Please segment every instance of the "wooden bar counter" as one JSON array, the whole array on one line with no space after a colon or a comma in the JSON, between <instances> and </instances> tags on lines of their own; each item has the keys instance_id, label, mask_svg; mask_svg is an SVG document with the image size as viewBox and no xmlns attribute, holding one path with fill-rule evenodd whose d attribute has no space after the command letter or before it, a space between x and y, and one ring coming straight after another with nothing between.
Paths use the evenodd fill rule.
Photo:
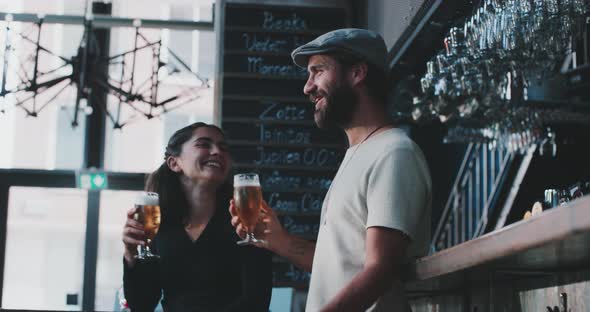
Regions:
<instances>
[{"instance_id":1,"label":"wooden bar counter","mask_svg":"<svg viewBox=\"0 0 590 312\"><path fill-rule=\"evenodd\" d=\"M417 295L423 292L451 292L467 288L476 283L493 281L497 273L512 273L518 275L539 275L568 270L590 269L590 196L586 196L549 210L527 220L523 220L477 238L419 259L414 264L413 273L407 284L407 293Z\"/></svg>"}]
</instances>

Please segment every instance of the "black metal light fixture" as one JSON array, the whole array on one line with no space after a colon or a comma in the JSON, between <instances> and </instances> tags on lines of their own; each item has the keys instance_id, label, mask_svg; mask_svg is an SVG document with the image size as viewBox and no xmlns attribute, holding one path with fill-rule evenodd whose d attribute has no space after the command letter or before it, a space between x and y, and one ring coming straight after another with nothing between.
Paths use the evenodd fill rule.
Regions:
<instances>
[{"instance_id":1,"label":"black metal light fixture","mask_svg":"<svg viewBox=\"0 0 590 312\"><path fill-rule=\"evenodd\" d=\"M41 33L47 17L40 14L27 31L17 32L12 28L15 22L14 14L4 14L4 28L6 40L0 50L3 67L0 85L0 114L11 108L19 108L25 111L28 116L35 117L44 109L53 102L70 86L75 87L76 93L72 126L78 126L78 113L83 112L89 114L100 109L117 129L140 117L151 118L159 116L197 99L201 90L210 87L208 79L196 73L170 49L162 45L162 39L151 41L141 32L142 20L136 19L131 21L132 25L120 25L135 27L134 44L133 49L111 56L101 54L101 49L95 36L95 18L90 13L83 17L83 35L76 53L73 57L62 57L41 44ZM180 74L190 77L193 84L185 86L177 93L164 98L159 91L162 89L162 76L172 76ZM150 77L138 83L136 73L138 53L146 50L151 51ZM107 106L106 99L99 101L87 101L93 92L107 92L117 98L118 102L114 107ZM51 57L58 65L49 70L41 70L39 64L41 55ZM34 50L31 54L23 54L15 48L17 39L21 44L33 45ZM113 22L115 18L100 16L102 25L106 21L112 24L128 24L130 19L119 19ZM130 108L137 113L124 121L121 112L123 105ZM161 27L165 27L165 21L151 21L151 27L159 23ZM169 62L163 62L161 57L164 48ZM16 79L15 84L8 81L9 75L13 75ZM107 67L106 72L99 69Z\"/></svg>"}]
</instances>

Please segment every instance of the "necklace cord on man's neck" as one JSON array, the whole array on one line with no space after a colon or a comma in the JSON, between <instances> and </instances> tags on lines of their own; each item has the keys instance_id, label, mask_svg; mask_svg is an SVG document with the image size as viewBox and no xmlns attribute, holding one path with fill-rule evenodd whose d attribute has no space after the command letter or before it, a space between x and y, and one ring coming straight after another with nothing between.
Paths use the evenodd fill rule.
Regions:
<instances>
[{"instance_id":1,"label":"necklace cord on man's neck","mask_svg":"<svg viewBox=\"0 0 590 312\"><path fill-rule=\"evenodd\" d=\"M359 145L363 143L368 139L375 133L379 130L386 126L386 124L385 124L383 125L382 125L378 127L373 130L359 143L357 144Z\"/></svg>"}]
</instances>

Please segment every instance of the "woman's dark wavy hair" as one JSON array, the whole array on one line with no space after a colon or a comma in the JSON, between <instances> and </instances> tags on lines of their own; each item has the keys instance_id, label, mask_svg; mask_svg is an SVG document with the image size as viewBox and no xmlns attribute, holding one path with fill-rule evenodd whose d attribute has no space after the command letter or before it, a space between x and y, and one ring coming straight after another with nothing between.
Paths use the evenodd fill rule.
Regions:
<instances>
[{"instance_id":1,"label":"woman's dark wavy hair","mask_svg":"<svg viewBox=\"0 0 590 312\"><path fill-rule=\"evenodd\" d=\"M181 155L183 144L189 140L193 135L195 130L199 128L204 127L215 129L225 137L225 135L219 127L201 122L197 122L180 129L175 132L170 138L166 147L165 155L163 164L148 176L145 187L146 191L155 192L159 194L162 217L162 227L182 225L186 225L188 218L190 208L180 182L180 174L173 171L168 167L167 162L168 157ZM228 178L217 191L216 210L224 209L231 196L232 186Z\"/></svg>"}]
</instances>

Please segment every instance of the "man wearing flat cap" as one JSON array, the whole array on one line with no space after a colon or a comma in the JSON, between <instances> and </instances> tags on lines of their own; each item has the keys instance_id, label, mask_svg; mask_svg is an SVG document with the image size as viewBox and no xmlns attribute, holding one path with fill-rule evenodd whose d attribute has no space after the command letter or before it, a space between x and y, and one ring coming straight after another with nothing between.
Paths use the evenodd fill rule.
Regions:
<instances>
[{"instance_id":1,"label":"man wearing flat cap","mask_svg":"<svg viewBox=\"0 0 590 312\"><path fill-rule=\"evenodd\" d=\"M337 126L344 130L350 144L323 203L319 232L316 244L290 234L283 229L271 208L263 207L266 215L264 219L267 244L262 246L288 259L303 269L312 272L306 311L410 311L409 306L405 298L401 274L402 267L414 259L427 253L430 234L431 177L421 150L404 132L389 121L386 108L387 80L388 71L386 46L381 36L372 31L360 29L340 29L325 34L292 51L292 60L299 66L308 68L309 76L303 90L315 107L314 118L319 128ZM232 221L239 235L244 235L239 219L235 216Z\"/></svg>"}]
</instances>

